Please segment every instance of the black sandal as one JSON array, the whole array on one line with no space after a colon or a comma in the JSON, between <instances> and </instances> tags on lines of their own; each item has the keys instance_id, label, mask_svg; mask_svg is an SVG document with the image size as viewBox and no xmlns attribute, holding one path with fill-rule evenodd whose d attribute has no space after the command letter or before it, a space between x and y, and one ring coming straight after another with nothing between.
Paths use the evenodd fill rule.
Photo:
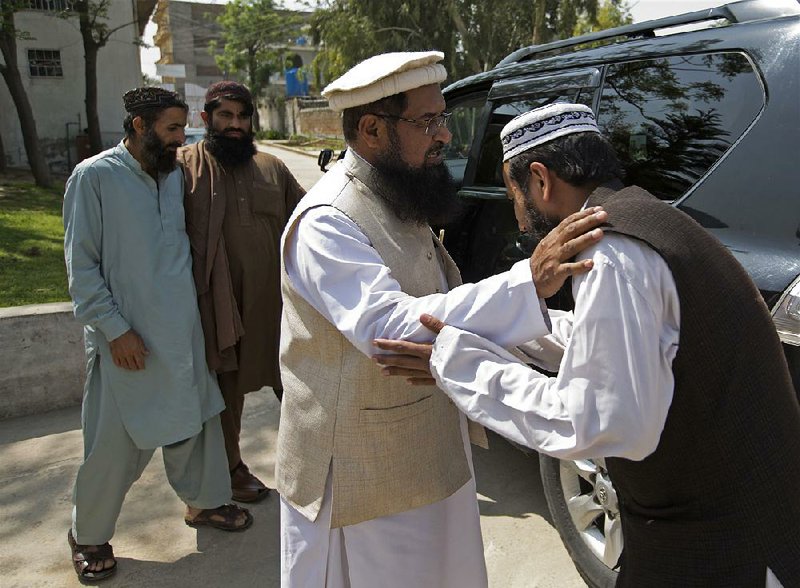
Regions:
<instances>
[{"instance_id":1,"label":"black sandal","mask_svg":"<svg viewBox=\"0 0 800 588\"><path fill-rule=\"evenodd\" d=\"M114 555L112 546L107 542L101 545L94 546L77 544L70 529L68 532L68 542L70 546L72 554L72 563L79 580L82 582L92 582L105 579L113 575L117 569L117 562ZM111 567L99 570L88 570L89 567L99 562L103 562L109 559L113 560L114 564ZM86 550L91 547L97 548L92 551Z\"/></svg>"},{"instance_id":2,"label":"black sandal","mask_svg":"<svg viewBox=\"0 0 800 588\"><path fill-rule=\"evenodd\" d=\"M192 519L185 518L185 523L189 526L195 528L207 526L226 531L233 532L243 531L251 526L253 522L253 517L248 510L232 504L226 504L214 509L205 509L201 511ZM242 524L237 524L237 519L241 513L245 513L245 520ZM220 517L222 520L217 519L212 517Z\"/></svg>"}]
</instances>

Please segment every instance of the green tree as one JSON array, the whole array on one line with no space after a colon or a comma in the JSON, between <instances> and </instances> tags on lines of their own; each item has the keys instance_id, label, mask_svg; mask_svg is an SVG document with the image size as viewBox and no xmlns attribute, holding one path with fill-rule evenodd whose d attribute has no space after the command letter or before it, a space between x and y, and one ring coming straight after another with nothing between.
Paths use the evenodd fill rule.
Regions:
<instances>
[{"instance_id":1,"label":"green tree","mask_svg":"<svg viewBox=\"0 0 800 588\"><path fill-rule=\"evenodd\" d=\"M135 26L135 21L124 23L114 27L109 27L106 21L111 0L78 0L73 3L72 13L78 16L79 24L84 50L85 72L85 100L88 134L92 153L99 153L103 149L98 112L97 79L97 59L99 50L106 45L112 35L119 30L131 26ZM72 14L66 11L62 16L68 17Z\"/></svg>"},{"instance_id":2,"label":"green tree","mask_svg":"<svg viewBox=\"0 0 800 588\"><path fill-rule=\"evenodd\" d=\"M578 35L590 33L630 24L632 24L633 20L628 3L623 0L604 0L597 8L596 16L593 20L584 16L579 18L574 29L573 34Z\"/></svg>"},{"instance_id":3,"label":"green tree","mask_svg":"<svg viewBox=\"0 0 800 588\"><path fill-rule=\"evenodd\" d=\"M240 74L249 87L256 103L256 109L254 115L254 130L260 130L258 111L257 107L261 93L268 84L270 75L281 70L283 61L281 57L282 50L288 45L288 41L297 31L300 24L296 16L279 9L272 0L234 0L228 4L217 19L222 29L220 42L212 42L210 49L220 69L227 74Z\"/></svg>"},{"instance_id":4,"label":"green tree","mask_svg":"<svg viewBox=\"0 0 800 588\"><path fill-rule=\"evenodd\" d=\"M371 0L329 0L314 13L311 23L312 34L315 44L323 46L312 64L318 81L333 79L360 61L378 53L392 51L412 51L427 50L435 48L445 50L448 59L453 56L446 50L455 46L456 35L450 20L447 2L426 2L419 0L401 0L397 2L378 2Z\"/></svg>"},{"instance_id":5,"label":"green tree","mask_svg":"<svg viewBox=\"0 0 800 588\"><path fill-rule=\"evenodd\" d=\"M156 78L149 75L143 72L142 75L142 86L148 86L146 87L155 86L160 85L160 81Z\"/></svg>"},{"instance_id":6,"label":"green tree","mask_svg":"<svg viewBox=\"0 0 800 588\"><path fill-rule=\"evenodd\" d=\"M49 187L52 182L50 171L40 147L33 111L24 86L18 64L17 39L31 39L29 34L16 28L14 15L16 11L28 6L28 3L20 0L3 0L0 4L0 48L4 61L0 66L0 73L4 79L16 108L20 123L26 155L30 165L36 184L42 187Z\"/></svg>"},{"instance_id":7,"label":"green tree","mask_svg":"<svg viewBox=\"0 0 800 588\"><path fill-rule=\"evenodd\" d=\"M521 47L571 37L580 26L587 30L616 26L628 18L628 9L622 0L515 0L496 0L490 3L479 0L447 0L435 3L418 0L402 0L390 3L371 0L329 0L315 13L312 21L314 40L323 47L314 62L315 74L320 78L333 79L361 60L380 52L439 49L445 53L445 64L452 79L488 70L509 53Z\"/></svg>"}]
</instances>

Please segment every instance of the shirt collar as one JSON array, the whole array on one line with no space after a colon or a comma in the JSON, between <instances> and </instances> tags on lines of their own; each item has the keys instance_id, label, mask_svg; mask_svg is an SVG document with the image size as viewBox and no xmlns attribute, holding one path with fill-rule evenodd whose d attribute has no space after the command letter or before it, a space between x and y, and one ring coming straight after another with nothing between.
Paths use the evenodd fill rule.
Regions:
<instances>
[{"instance_id":1,"label":"shirt collar","mask_svg":"<svg viewBox=\"0 0 800 588\"><path fill-rule=\"evenodd\" d=\"M618 192L624 188L625 186L619 178L613 178L597 186L586 198L586 200L581 207L581 210L585 210L589 205L589 201L595 195L608 192Z\"/></svg>"},{"instance_id":2,"label":"shirt collar","mask_svg":"<svg viewBox=\"0 0 800 588\"><path fill-rule=\"evenodd\" d=\"M142 168L139 162L130 152L127 148L123 138L115 149L115 153L123 162L128 167L137 173L148 175Z\"/></svg>"},{"instance_id":3,"label":"shirt collar","mask_svg":"<svg viewBox=\"0 0 800 588\"><path fill-rule=\"evenodd\" d=\"M114 149L114 153L122 160L122 162L134 172L140 175L145 176L151 180L153 179L142 167L140 163L130 152L126 146L123 139ZM158 173L159 183L165 178L170 176L175 173L180 171L180 166L178 165L174 170L168 173Z\"/></svg>"}]
</instances>

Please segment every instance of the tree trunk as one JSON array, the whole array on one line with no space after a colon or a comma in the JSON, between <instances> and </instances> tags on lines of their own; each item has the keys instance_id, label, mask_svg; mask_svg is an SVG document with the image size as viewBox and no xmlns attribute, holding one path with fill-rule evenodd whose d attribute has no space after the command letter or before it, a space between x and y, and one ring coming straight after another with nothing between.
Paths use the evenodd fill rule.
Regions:
<instances>
[{"instance_id":1,"label":"tree trunk","mask_svg":"<svg viewBox=\"0 0 800 588\"><path fill-rule=\"evenodd\" d=\"M40 147L34 115L23 84L17 61L16 32L14 26L14 18L12 12L4 12L2 16L2 30L0 30L0 47L5 63L0 70L13 100L19 117L26 154L36 185L43 187L50 187L52 183L51 174Z\"/></svg>"},{"instance_id":2,"label":"tree trunk","mask_svg":"<svg viewBox=\"0 0 800 588\"><path fill-rule=\"evenodd\" d=\"M5 172L7 169L7 164L6 157L3 140L2 138L2 134L0 134L0 172Z\"/></svg>"},{"instance_id":3,"label":"tree trunk","mask_svg":"<svg viewBox=\"0 0 800 588\"><path fill-rule=\"evenodd\" d=\"M3 173L7 171L7 162L2 136L0 136L0 173Z\"/></svg>"},{"instance_id":4,"label":"tree trunk","mask_svg":"<svg viewBox=\"0 0 800 588\"><path fill-rule=\"evenodd\" d=\"M534 6L532 44L537 45L545 43L549 40L548 37L545 20L547 6L546 0L535 0Z\"/></svg>"},{"instance_id":5,"label":"tree trunk","mask_svg":"<svg viewBox=\"0 0 800 588\"><path fill-rule=\"evenodd\" d=\"M460 14L455 1L452 0L448 3L447 8L454 26L461 38L464 48L464 54L469 63L472 73L479 73L485 70L479 59L475 55L466 25ZM485 65L489 65L487 62Z\"/></svg>"},{"instance_id":6,"label":"tree trunk","mask_svg":"<svg viewBox=\"0 0 800 588\"><path fill-rule=\"evenodd\" d=\"M261 130L260 122L260 118L258 110L258 100L259 86L257 76L258 75L257 68L256 53L254 49L250 49L248 52L248 74L250 82L250 88L252 93L254 110L252 120L253 131L257 132Z\"/></svg>"},{"instance_id":7,"label":"tree trunk","mask_svg":"<svg viewBox=\"0 0 800 588\"><path fill-rule=\"evenodd\" d=\"M85 103L86 107L87 123L91 154L95 154L100 153L103 149L98 110L97 83L97 60L98 48L96 45L86 46L85 57L85 88L86 94Z\"/></svg>"},{"instance_id":8,"label":"tree trunk","mask_svg":"<svg viewBox=\"0 0 800 588\"><path fill-rule=\"evenodd\" d=\"M103 46L106 42L97 42L93 36L92 25L89 19L89 2L82 2L77 4L79 15L80 30L83 42L85 58L85 100L88 132L91 154L100 153L103 149L98 110L97 85L97 59L99 48Z\"/></svg>"}]
</instances>

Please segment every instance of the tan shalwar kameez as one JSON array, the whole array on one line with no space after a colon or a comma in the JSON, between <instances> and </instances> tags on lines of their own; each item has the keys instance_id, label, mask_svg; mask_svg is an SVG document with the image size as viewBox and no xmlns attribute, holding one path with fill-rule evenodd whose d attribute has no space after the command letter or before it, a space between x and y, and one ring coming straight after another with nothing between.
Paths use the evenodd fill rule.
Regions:
<instances>
[{"instance_id":1,"label":"tan shalwar kameez","mask_svg":"<svg viewBox=\"0 0 800 588\"><path fill-rule=\"evenodd\" d=\"M258 151L250 162L234 168L222 167L205 148L205 140L181 150L180 159L184 163L186 176L185 201L187 228L192 246L193 267L205 337L209 366L217 372L226 407L221 416L230 468L235 468L241 461L239 442L244 394L268 386L280 390L281 386L278 362L281 310L279 240L287 219L305 192L282 162L273 156Z\"/></svg>"}]
</instances>

